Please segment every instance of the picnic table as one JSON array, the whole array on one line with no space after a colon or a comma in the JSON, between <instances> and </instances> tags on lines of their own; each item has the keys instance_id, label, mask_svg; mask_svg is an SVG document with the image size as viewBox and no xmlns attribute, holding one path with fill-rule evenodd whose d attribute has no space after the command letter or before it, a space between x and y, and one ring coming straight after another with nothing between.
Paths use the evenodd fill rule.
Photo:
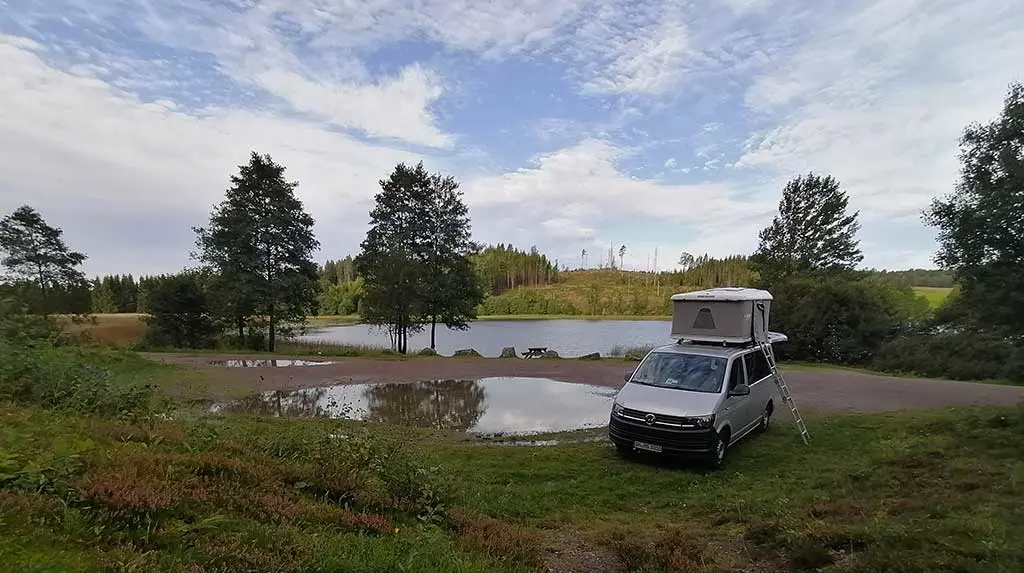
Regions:
<instances>
[{"instance_id":1,"label":"picnic table","mask_svg":"<svg viewBox=\"0 0 1024 573\"><path fill-rule=\"evenodd\" d=\"M547 347L530 347L527 352L523 353L523 357L528 359L533 358L542 357L547 350Z\"/></svg>"}]
</instances>

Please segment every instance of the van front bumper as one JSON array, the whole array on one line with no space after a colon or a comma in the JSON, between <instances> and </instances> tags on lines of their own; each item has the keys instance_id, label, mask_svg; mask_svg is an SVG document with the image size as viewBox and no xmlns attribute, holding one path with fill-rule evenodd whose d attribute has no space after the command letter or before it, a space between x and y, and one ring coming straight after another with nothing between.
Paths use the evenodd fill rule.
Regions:
<instances>
[{"instance_id":1,"label":"van front bumper","mask_svg":"<svg viewBox=\"0 0 1024 573\"><path fill-rule=\"evenodd\" d=\"M700 429L670 429L651 426L643 423L635 423L628 420L624 420L612 414L609 423L609 438L619 447L634 447L635 442L660 446L663 454L679 456L696 456L709 454L715 451L716 437L715 432L712 428Z\"/></svg>"}]
</instances>

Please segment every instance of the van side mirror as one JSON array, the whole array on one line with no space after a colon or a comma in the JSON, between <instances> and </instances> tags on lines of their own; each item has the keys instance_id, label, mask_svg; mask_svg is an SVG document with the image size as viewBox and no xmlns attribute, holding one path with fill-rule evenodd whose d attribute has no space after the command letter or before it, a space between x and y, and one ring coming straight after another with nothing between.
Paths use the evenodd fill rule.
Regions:
<instances>
[{"instance_id":1,"label":"van side mirror","mask_svg":"<svg viewBox=\"0 0 1024 573\"><path fill-rule=\"evenodd\" d=\"M729 392L729 396L748 396L751 392L750 387L746 384L740 383Z\"/></svg>"},{"instance_id":2,"label":"van side mirror","mask_svg":"<svg viewBox=\"0 0 1024 573\"><path fill-rule=\"evenodd\" d=\"M624 381L628 383L630 379L635 372L635 369L631 369L627 371L626 371L624 375Z\"/></svg>"}]
</instances>

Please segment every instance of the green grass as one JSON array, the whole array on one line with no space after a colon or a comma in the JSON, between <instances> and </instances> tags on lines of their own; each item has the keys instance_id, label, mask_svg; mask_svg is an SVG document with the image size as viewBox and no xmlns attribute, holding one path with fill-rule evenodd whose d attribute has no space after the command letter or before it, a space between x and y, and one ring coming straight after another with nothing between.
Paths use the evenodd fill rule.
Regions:
<instances>
[{"instance_id":1,"label":"green grass","mask_svg":"<svg viewBox=\"0 0 1024 573\"><path fill-rule=\"evenodd\" d=\"M735 448L725 469L711 472L698 466L618 457L606 442L537 448L485 447L445 440L443 432L320 420L278 420L179 413L174 419L128 422L69 415L7 404L0 409L0 569L15 571L167 570L172 571L391 571L519 571L538 570L568 539L633 571L743 571L761 567L780 572L822 567L827 571L1019 571L1024 562L1024 409L977 408L925 413L808 418L812 445L805 446L785 421ZM328 432L355 437L349 445L328 438Z\"/></svg>"},{"instance_id":2,"label":"green grass","mask_svg":"<svg viewBox=\"0 0 1024 573\"><path fill-rule=\"evenodd\" d=\"M953 290L952 288L936 287L922 287L916 286L912 288L917 295L925 298L933 309L938 307L946 300Z\"/></svg>"}]
</instances>

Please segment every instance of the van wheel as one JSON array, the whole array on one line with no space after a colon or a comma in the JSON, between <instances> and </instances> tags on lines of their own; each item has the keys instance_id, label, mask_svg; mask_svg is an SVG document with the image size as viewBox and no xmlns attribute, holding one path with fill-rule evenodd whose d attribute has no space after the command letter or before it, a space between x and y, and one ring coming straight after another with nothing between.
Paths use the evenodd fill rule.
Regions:
<instances>
[{"instance_id":1,"label":"van wheel","mask_svg":"<svg viewBox=\"0 0 1024 573\"><path fill-rule=\"evenodd\" d=\"M773 403L769 402L766 406L765 410L762 414L759 424L758 429L763 432L768 430L770 426L771 418L773 411Z\"/></svg>"},{"instance_id":2,"label":"van wheel","mask_svg":"<svg viewBox=\"0 0 1024 573\"><path fill-rule=\"evenodd\" d=\"M720 433L716 433L713 444L713 449L708 460L712 468L717 469L723 467L728 453L730 435L727 428Z\"/></svg>"}]
</instances>

